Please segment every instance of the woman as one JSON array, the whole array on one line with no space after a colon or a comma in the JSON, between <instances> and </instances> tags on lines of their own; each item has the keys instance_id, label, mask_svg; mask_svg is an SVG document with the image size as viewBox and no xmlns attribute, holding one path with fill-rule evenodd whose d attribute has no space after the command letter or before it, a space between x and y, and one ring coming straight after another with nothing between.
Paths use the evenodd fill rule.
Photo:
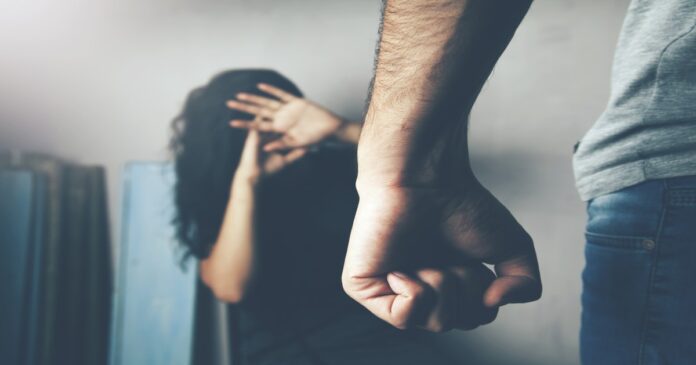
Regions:
<instances>
[{"instance_id":1,"label":"woman","mask_svg":"<svg viewBox=\"0 0 696 365\"><path fill-rule=\"evenodd\" d=\"M323 364L448 363L452 363L414 332L396 330L372 316L347 297L341 289L340 274L357 202L354 186L356 171L354 146L360 133L360 124L348 122L306 99L292 82L276 72L268 70L234 70L217 75L206 85L191 92L180 115L173 121L174 133L171 145L176 159L177 234L188 253L200 259L200 274L203 281L219 299L237 305L239 316L233 321L239 337L232 351L246 364Z\"/></svg>"}]
</instances>

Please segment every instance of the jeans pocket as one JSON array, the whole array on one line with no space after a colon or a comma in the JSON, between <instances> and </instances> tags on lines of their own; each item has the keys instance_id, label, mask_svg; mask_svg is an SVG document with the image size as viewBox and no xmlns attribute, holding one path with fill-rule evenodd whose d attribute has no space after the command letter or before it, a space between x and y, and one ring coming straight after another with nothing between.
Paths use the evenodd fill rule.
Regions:
<instances>
[{"instance_id":1,"label":"jeans pocket","mask_svg":"<svg viewBox=\"0 0 696 365\"><path fill-rule=\"evenodd\" d=\"M587 206L588 220L586 228L586 236L588 243L599 246L623 249L635 249L646 248L651 249L659 231L664 211L664 183L659 180L646 182L594 198Z\"/></svg>"},{"instance_id":2,"label":"jeans pocket","mask_svg":"<svg viewBox=\"0 0 696 365\"><path fill-rule=\"evenodd\" d=\"M647 292L649 287L653 256L644 246L646 240L653 242L651 238L586 233L587 242L585 249L586 264L582 274L583 289L582 296L582 321L580 337L580 351L583 364L599 365L610 364L635 364L641 345Z\"/></svg>"},{"instance_id":3,"label":"jeans pocket","mask_svg":"<svg viewBox=\"0 0 696 365\"><path fill-rule=\"evenodd\" d=\"M649 237L625 236L604 234L589 232L585 232L586 242L588 246L613 250L618 250L642 252L649 252L655 249L656 243L654 239Z\"/></svg>"}]
</instances>

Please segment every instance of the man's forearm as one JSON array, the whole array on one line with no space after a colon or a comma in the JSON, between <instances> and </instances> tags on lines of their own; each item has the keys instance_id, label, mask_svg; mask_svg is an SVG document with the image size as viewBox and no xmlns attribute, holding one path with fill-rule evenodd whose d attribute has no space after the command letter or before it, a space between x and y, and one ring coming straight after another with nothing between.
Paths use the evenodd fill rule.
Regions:
<instances>
[{"instance_id":1,"label":"man's forearm","mask_svg":"<svg viewBox=\"0 0 696 365\"><path fill-rule=\"evenodd\" d=\"M476 98L499 57L508 44L532 1L526 0L420 0L386 0L371 98L359 147L360 179L380 179L389 184L429 184L441 171L458 167L438 160L443 156L467 169L466 142L466 119ZM369 159L374 159L379 156L380 163L364 163Z\"/></svg>"}]
</instances>

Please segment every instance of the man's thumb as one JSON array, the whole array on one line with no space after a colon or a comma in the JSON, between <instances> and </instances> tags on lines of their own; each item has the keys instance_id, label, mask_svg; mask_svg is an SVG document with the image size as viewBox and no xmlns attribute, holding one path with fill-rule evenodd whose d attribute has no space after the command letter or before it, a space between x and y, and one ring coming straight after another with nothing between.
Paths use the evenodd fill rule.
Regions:
<instances>
[{"instance_id":1,"label":"man's thumb","mask_svg":"<svg viewBox=\"0 0 696 365\"><path fill-rule=\"evenodd\" d=\"M495 267L497 278L493 281L484 294L484 304L489 307L496 307L511 303L523 303L537 300L541 297L542 288L537 261L534 256L530 257L525 256L499 263Z\"/></svg>"},{"instance_id":2,"label":"man's thumb","mask_svg":"<svg viewBox=\"0 0 696 365\"><path fill-rule=\"evenodd\" d=\"M484 304L488 307L497 307L511 303L522 303L534 301L540 298L541 294L541 282L526 276L506 276L500 277L494 280L484 294Z\"/></svg>"}]
</instances>

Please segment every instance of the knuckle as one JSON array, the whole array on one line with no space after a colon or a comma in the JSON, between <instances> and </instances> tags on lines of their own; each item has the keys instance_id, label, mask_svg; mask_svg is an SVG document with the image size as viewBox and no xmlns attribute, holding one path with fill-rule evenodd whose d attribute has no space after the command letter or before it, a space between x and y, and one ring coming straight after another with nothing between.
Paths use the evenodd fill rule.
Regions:
<instances>
[{"instance_id":1,"label":"knuckle","mask_svg":"<svg viewBox=\"0 0 696 365\"><path fill-rule=\"evenodd\" d=\"M443 323L439 321L435 321L427 326L426 328L429 332L440 333L444 332L446 331L446 327Z\"/></svg>"},{"instance_id":2,"label":"knuckle","mask_svg":"<svg viewBox=\"0 0 696 365\"><path fill-rule=\"evenodd\" d=\"M440 288L444 286L447 279L446 275L442 271L430 269L425 269L427 270L422 270L418 273L421 280L427 283L434 288Z\"/></svg>"},{"instance_id":3,"label":"knuckle","mask_svg":"<svg viewBox=\"0 0 696 365\"><path fill-rule=\"evenodd\" d=\"M424 287L418 286L414 286L411 291L410 295L411 295L414 301L419 301L425 298L427 294L427 292Z\"/></svg>"},{"instance_id":4,"label":"knuckle","mask_svg":"<svg viewBox=\"0 0 696 365\"><path fill-rule=\"evenodd\" d=\"M349 273L344 272L341 278L342 287L343 289L347 294L352 296L351 293L353 292L354 284L354 280L351 275L347 274Z\"/></svg>"},{"instance_id":5,"label":"knuckle","mask_svg":"<svg viewBox=\"0 0 696 365\"><path fill-rule=\"evenodd\" d=\"M404 316L399 316L395 318L392 318L389 322L392 326L397 328L401 330L405 330L409 328L408 319Z\"/></svg>"}]
</instances>

